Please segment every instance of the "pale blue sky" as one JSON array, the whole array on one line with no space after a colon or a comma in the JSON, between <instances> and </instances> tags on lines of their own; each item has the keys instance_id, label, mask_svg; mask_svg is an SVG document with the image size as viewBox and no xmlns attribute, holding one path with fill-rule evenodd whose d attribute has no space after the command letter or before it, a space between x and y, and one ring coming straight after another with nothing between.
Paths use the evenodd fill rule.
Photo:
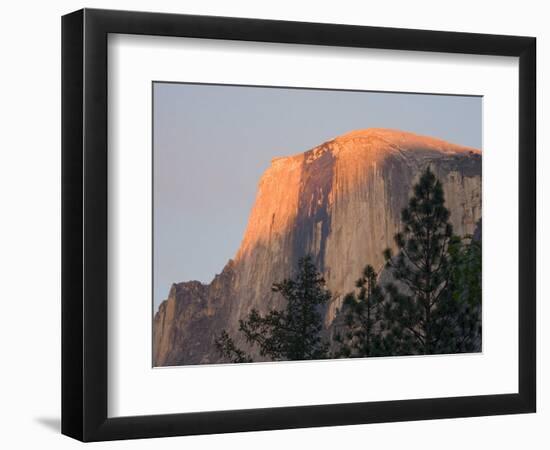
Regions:
<instances>
[{"instance_id":1,"label":"pale blue sky","mask_svg":"<svg viewBox=\"0 0 550 450\"><path fill-rule=\"evenodd\" d=\"M257 184L261 175L269 165L272 158L302 152L334 137L352 130L373 127L394 128L437 137L456 143L481 148L482 136L482 101L481 97L299 89L169 83L156 82L153 87L154 165L154 311L167 295L171 283L192 280L209 283L238 249L255 196Z\"/></svg>"}]
</instances>

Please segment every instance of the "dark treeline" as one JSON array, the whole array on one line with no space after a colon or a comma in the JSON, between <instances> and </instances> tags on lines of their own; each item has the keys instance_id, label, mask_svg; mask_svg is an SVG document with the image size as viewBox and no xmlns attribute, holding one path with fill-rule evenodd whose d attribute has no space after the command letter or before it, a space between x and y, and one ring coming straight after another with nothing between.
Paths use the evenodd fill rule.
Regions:
<instances>
[{"instance_id":1,"label":"dark treeline","mask_svg":"<svg viewBox=\"0 0 550 450\"><path fill-rule=\"evenodd\" d=\"M441 183L428 167L415 186L407 207L402 212L402 229L395 237L397 252L394 256L389 248L384 252L385 262L383 277L368 263L357 281L355 290L345 296L328 337L323 337L322 307L330 301L331 294L309 255L299 260L296 276L273 285L272 290L281 294L286 301L286 309L273 310L264 315L253 309L247 318L239 321L239 331L251 347L256 347L260 355L273 361L455 353L481 351L481 242L470 236L461 237L454 235ZM216 347L225 360L233 362L252 362L253 358L236 345L224 330L216 340ZM382 284L381 278L389 280Z\"/></svg>"}]
</instances>

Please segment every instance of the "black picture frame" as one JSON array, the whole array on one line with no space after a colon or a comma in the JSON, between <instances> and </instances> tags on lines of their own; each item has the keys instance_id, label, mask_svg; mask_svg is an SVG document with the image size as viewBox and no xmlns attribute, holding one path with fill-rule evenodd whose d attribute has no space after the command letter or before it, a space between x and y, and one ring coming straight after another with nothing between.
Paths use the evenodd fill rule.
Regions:
<instances>
[{"instance_id":1,"label":"black picture frame","mask_svg":"<svg viewBox=\"0 0 550 450\"><path fill-rule=\"evenodd\" d=\"M83 441L92 441L357 424L536 412L536 90L536 38L530 37L478 34L235 18L84 9L62 17L62 433ZM519 380L518 393L473 396L271 408L109 418L107 414L108 384L107 359L107 193L107 37L109 33L168 36L350 47L509 56L519 57L519 289L518 293L519 321Z\"/></svg>"}]
</instances>

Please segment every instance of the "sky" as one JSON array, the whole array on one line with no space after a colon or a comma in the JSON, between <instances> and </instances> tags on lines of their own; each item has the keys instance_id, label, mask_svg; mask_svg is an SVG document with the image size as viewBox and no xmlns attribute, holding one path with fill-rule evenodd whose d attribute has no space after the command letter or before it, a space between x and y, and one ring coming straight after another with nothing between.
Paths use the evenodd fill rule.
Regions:
<instances>
[{"instance_id":1,"label":"sky","mask_svg":"<svg viewBox=\"0 0 550 450\"><path fill-rule=\"evenodd\" d=\"M480 148L482 144L482 97L281 88L155 82L153 86L153 284L153 304L154 312L167 296L172 283L193 280L209 283L238 250L254 200L259 179L270 164L272 158L300 153L351 130L374 127L398 129L435 137L459 144Z\"/></svg>"}]
</instances>

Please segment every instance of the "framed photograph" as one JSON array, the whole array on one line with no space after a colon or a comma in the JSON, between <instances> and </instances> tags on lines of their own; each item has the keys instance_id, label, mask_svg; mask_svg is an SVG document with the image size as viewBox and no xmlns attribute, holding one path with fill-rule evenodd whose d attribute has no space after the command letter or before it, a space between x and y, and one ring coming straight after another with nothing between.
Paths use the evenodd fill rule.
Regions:
<instances>
[{"instance_id":1,"label":"framed photograph","mask_svg":"<svg viewBox=\"0 0 550 450\"><path fill-rule=\"evenodd\" d=\"M536 402L536 179L536 39L523 37L231 18L83 9L63 17L62 24L62 272L62 433L83 441L93 441L536 412Z\"/></svg>"}]
</instances>

